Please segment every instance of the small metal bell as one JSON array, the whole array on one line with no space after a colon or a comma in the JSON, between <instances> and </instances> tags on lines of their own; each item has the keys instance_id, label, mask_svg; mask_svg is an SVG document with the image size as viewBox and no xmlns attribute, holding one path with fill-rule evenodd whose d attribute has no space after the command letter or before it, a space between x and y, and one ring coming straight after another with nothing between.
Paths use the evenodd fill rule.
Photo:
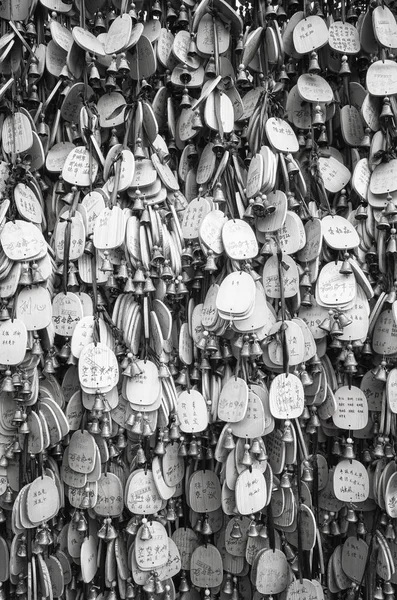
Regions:
<instances>
[{"instance_id":1,"label":"small metal bell","mask_svg":"<svg viewBox=\"0 0 397 600\"><path fill-rule=\"evenodd\" d=\"M205 515L201 530L201 534L207 536L212 535L213 531L210 525L208 515Z\"/></svg>"},{"instance_id":2,"label":"small metal bell","mask_svg":"<svg viewBox=\"0 0 397 600\"><path fill-rule=\"evenodd\" d=\"M240 526L237 520L234 520L231 532L230 533L230 537L234 539L240 539L242 538L242 534Z\"/></svg>"},{"instance_id":3,"label":"small metal bell","mask_svg":"<svg viewBox=\"0 0 397 600\"><path fill-rule=\"evenodd\" d=\"M317 53L314 50L310 55L310 60L308 70L309 74L310 73L316 74L321 72L320 66L319 66Z\"/></svg>"},{"instance_id":4,"label":"small metal bell","mask_svg":"<svg viewBox=\"0 0 397 600\"><path fill-rule=\"evenodd\" d=\"M148 519L144 518L142 520L142 526L140 536L139 536L142 541L147 541L152 539L152 535L149 528L147 524L147 520Z\"/></svg>"},{"instance_id":5,"label":"small metal bell","mask_svg":"<svg viewBox=\"0 0 397 600\"><path fill-rule=\"evenodd\" d=\"M351 438L347 438L345 447L343 453L344 458L349 459L354 459L355 455L353 447L353 439Z\"/></svg>"},{"instance_id":6,"label":"small metal bell","mask_svg":"<svg viewBox=\"0 0 397 600\"><path fill-rule=\"evenodd\" d=\"M249 526L248 531L247 533L248 537L258 537L259 535L259 534L257 526L255 519L252 519Z\"/></svg>"},{"instance_id":7,"label":"small metal bell","mask_svg":"<svg viewBox=\"0 0 397 600\"><path fill-rule=\"evenodd\" d=\"M244 447L244 454L241 463L242 464L249 467L252 466L253 462L250 452L250 446L249 444L245 444Z\"/></svg>"},{"instance_id":8,"label":"small metal bell","mask_svg":"<svg viewBox=\"0 0 397 600\"><path fill-rule=\"evenodd\" d=\"M385 96L383 103L382 110L379 118L383 120L386 119L394 119L394 116L391 108L389 96Z\"/></svg>"},{"instance_id":9,"label":"small metal bell","mask_svg":"<svg viewBox=\"0 0 397 600\"><path fill-rule=\"evenodd\" d=\"M320 105L318 104L314 106L312 113L312 126L314 127L318 127L324 125L325 119L324 113Z\"/></svg>"},{"instance_id":10,"label":"small metal bell","mask_svg":"<svg viewBox=\"0 0 397 600\"><path fill-rule=\"evenodd\" d=\"M223 448L228 450L232 450L235 448L235 444L234 439L232 433L232 429L230 428L227 429L227 434L224 441L223 446Z\"/></svg>"}]
</instances>

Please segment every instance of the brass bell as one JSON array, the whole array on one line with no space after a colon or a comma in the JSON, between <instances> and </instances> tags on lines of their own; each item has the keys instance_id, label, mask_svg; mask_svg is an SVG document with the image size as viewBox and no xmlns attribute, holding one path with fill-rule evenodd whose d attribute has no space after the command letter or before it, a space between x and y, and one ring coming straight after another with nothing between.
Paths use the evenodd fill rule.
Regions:
<instances>
[{"instance_id":1,"label":"brass bell","mask_svg":"<svg viewBox=\"0 0 397 600\"><path fill-rule=\"evenodd\" d=\"M383 591L385 595L389 596L394 595L394 589L392 583L389 581L385 581L383 585Z\"/></svg>"},{"instance_id":2,"label":"brass bell","mask_svg":"<svg viewBox=\"0 0 397 600\"><path fill-rule=\"evenodd\" d=\"M381 213L381 217L377 223L377 228L381 231L386 231L390 230L391 226L388 219L384 208Z\"/></svg>"},{"instance_id":3,"label":"brass bell","mask_svg":"<svg viewBox=\"0 0 397 600\"><path fill-rule=\"evenodd\" d=\"M353 322L351 318L346 315L345 313L339 312L338 314L338 318L339 324L341 327L343 329L349 325Z\"/></svg>"},{"instance_id":4,"label":"brass bell","mask_svg":"<svg viewBox=\"0 0 397 600\"><path fill-rule=\"evenodd\" d=\"M394 117L390 104L390 100L388 96L385 96L383 103L382 110L379 118L383 120L386 119L393 119L394 121Z\"/></svg>"},{"instance_id":5,"label":"brass bell","mask_svg":"<svg viewBox=\"0 0 397 600\"><path fill-rule=\"evenodd\" d=\"M339 320L338 318L334 318L330 333L334 337L338 337L342 335L343 335L343 329L340 327Z\"/></svg>"},{"instance_id":6,"label":"brass bell","mask_svg":"<svg viewBox=\"0 0 397 600\"><path fill-rule=\"evenodd\" d=\"M397 254L397 248L396 233L396 229L392 228L390 231L391 236L390 236L386 249L386 253L389 254Z\"/></svg>"},{"instance_id":7,"label":"brass bell","mask_svg":"<svg viewBox=\"0 0 397 600\"><path fill-rule=\"evenodd\" d=\"M382 587L379 585L377 585L377 586L374 593L373 599L376 600L385 600L385 596L383 592Z\"/></svg>"},{"instance_id":8,"label":"brass bell","mask_svg":"<svg viewBox=\"0 0 397 600\"><path fill-rule=\"evenodd\" d=\"M373 452L375 458L383 458L384 456L384 447L383 438L379 436Z\"/></svg>"},{"instance_id":9,"label":"brass bell","mask_svg":"<svg viewBox=\"0 0 397 600\"><path fill-rule=\"evenodd\" d=\"M313 384L313 380L309 373L307 371L305 366L303 364L302 370L300 373L300 377L303 387L307 387L312 385Z\"/></svg>"},{"instance_id":10,"label":"brass bell","mask_svg":"<svg viewBox=\"0 0 397 600\"><path fill-rule=\"evenodd\" d=\"M120 55L120 57L117 71L118 73L121 77L125 77L129 74L130 70L130 67L125 54L123 51Z\"/></svg>"},{"instance_id":11,"label":"brass bell","mask_svg":"<svg viewBox=\"0 0 397 600\"><path fill-rule=\"evenodd\" d=\"M207 536L212 535L213 531L211 527L209 522L209 518L207 514L204 517L204 518L201 530L201 534Z\"/></svg>"},{"instance_id":12,"label":"brass bell","mask_svg":"<svg viewBox=\"0 0 397 600\"><path fill-rule=\"evenodd\" d=\"M310 73L316 74L321 72L320 66L319 66L317 53L314 50L310 55L310 60L308 70L309 74Z\"/></svg>"},{"instance_id":13,"label":"brass bell","mask_svg":"<svg viewBox=\"0 0 397 600\"><path fill-rule=\"evenodd\" d=\"M348 76L352 73L351 72L348 62L348 57L345 55L343 55L341 59L341 66L339 71L339 75L342 76Z\"/></svg>"},{"instance_id":14,"label":"brass bell","mask_svg":"<svg viewBox=\"0 0 397 600\"><path fill-rule=\"evenodd\" d=\"M234 539L240 539L242 538L242 534L240 526L237 520L234 520L232 528L230 533L230 537Z\"/></svg>"},{"instance_id":15,"label":"brass bell","mask_svg":"<svg viewBox=\"0 0 397 600\"><path fill-rule=\"evenodd\" d=\"M90 488L91 487L87 486L84 491L80 505L81 510L82 509L86 509L90 508Z\"/></svg>"},{"instance_id":16,"label":"brass bell","mask_svg":"<svg viewBox=\"0 0 397 600\"><path fill-rule=\"evenodd\" d=\"M185 5L182 3L180 7L179 12L177 19L178 27L183 28L187 27L189 23L188 14Z\"/></svg>"},{"instance_id":17,"label":"brass bell","mask_svg":"<svg viewBox=\"0 0 397 600\"><path fill-rule=\"evenodd\" d=\"M341 454L341 450L340 443L338 439L339 438L335 438L333 443L332 450L332 454L334 454L336 456L340 456Z\"/></svg>"},{"instance_id":18,"label":"brass bell","mask_svg":"<svg viewBox=\"0 0 397 600\"><path fill-rule=\"evenodd\" d=\"M222 589L222 592L227 595L231 595L233 591L232 575L230 573L226 573L226 577L224 585Z\"/></svg>"},{"instance_id":19,"label":"brass bell","mask_svg":"<svg viewBox=\"0 0 397 600\"><path fill-rule=\"evenodd\" d=\"M357 524L357 535L360 536L365 536L367 533L367 529L363 520L362 521L362 517L361 516Z\"/></svg>"},{"instance_id":20,"label":"brass bell","mask_svg":"<svg viewBox=\"0 0 397 600\"><path fill-rule=\"evenodd\" d=\"M249 526L248 531L247 533L248 537L257 537L259 536L259 532L257 527L255 519L252 519Z\"/></svg>"},{"instance_id":21,"label":"brass bell","mask_svg":"<svg viewBox=\"0 0 397 600\"><path fill-rule=\"evenodd\" d=\"M154 593L158 595L163 594L165 590L162 582L159 578L159 577L155 575L155 591Z\"/></svg>"},{"instance_id":22,"label":"brass bell","mask_svg":"<svg viewBox=\"0 0 397 600\"><path fill-rule=\"evenodd\" d=\"M284 428L283 433L281 438L283 442L288 443L293 443L295 439L292 433L291 428L291 422L287 419L284 424Z\"/></svg>"},{"instance_id":23,"label":"brass bell","mask_svg":"<svg viewBox=\"0 0 397 600\"><path fill-rule=\"evenodd\" d=\"M303 471L302 475L301 480L306 482L307 483L311 483L313 480L313 472L308 461L304 461L303 464Z\"/></svg>"},{"instance_id":24,"label":"brass bell","mask_svg":"<svg viewBox=\"0 0 397 600\"><path fill-rule=\"evenodd\" d=\"M92 435L99 435L100 433L100 429L98 419L94 419L91 424L89 430Z\"/></svg>"},{"instance_id":25,"label":"brass bell","mask_svg":"<svg viewBox=\"0 0 397 600\"><path fill-rule=\"evenodd\" d=\"M318 104L316 105L315 105L313 110L312 113L312 127L316 127L324 125L325 119L324 113L320 105Z\"/></svg>"},{"instance_id":26,"label":"brass bell","mask_svg":"<svg viewBox=\"0 0 397 600\"><path fill-rule=\"evenodd\" d=\"M354 523L358 522L358 518L356 513L352 506L347 509L346 520L350 523Z\"/></svg>"},{"instance_id":27,"label":"brass bell","mask_svg":"<svg viewBox=\"0 0 397 600\"><path fill-rule=\"evenodd\" d=\"M223 446L223 448L228 450L232 450L235 448L235 444L234 439L232 433L232 429L229 427L227 430L227 434L224 441Z\"/></svg>"},{"instance_id":28,"label":"brass bell","mask_svg":"<svg viewBox=\"0 0 397 600\"><path fill-rule=\"evenodd\" d=\"M101 433L101 437L103 438L107 438L111 437L111 428L110 423L108 417L105 417L102 422Z\"/></svg>"},{"instance_id":29,"label":"brass bell","mask_svg":"<svg viewBox=\"0 0 397 600\"><path fill-rule=\"evenodd\" d=\"M285 470L282 475L280 481L280 487L282 488L286 488L286 489L291 487L290 475L288 471L286 470Z\"/></svg>"},{"instance_id":30,"label":"brass bell","mask_svg":"<svg viewBox=\"0 0 397 600\"><path fill-rule=\"evenodd\" d=\"M77 525L77 531L82 532L83 532L87 531L88 527L86 520L82 514Z\"/></svg>"},{"instance_id":31,"label":"brass bell","mask_svg":"<svg viewBox=\"0 0 397 600\"><path fill-rule=\"evenodd\" d=\"M151 539L152 539L152 535L148 526L147 523L148 522L146 518L143 518L142 521L142 525L140 535L140 539L143 541L147 541Z\"/></svg>"},{"instance_id":32,"label":"brass bell","mask_svg":"<svg viewBox=\"0 0 397 600\"><path fill-rule=\"evenodd\" d=\"M355 455L353 447L353 439L351 438L347 438L345 446L343 453L344 458L349 459L354 459Z\"/></svg>"},{"instance_id":33,"label":"brass bell","mask_svg":"<svg viewBox=\"0 0 397 600\"><path fill-rule=\"evenodd\" d=\"M30 433L30 428L26 420L27 416L25 412L24 415L24 421L19 428L19 433L23 435L26 435Z\"/></svg>"},{"instance_id":34,"label":"brass bell","mask_svg":"<svg viewBox=\"0 0 397 600\"><path fill-rule=\"evenodd\" d=\"M3 500L8 504L10 504L14 500L10 486L8 486L5 494Z\"/></svg>"},{"instance_id":35,"label":"brass bell","mask_svg":"<svg viewBox=\"0 0 397 600\"><path fill-rule=\"evenodd\" d=\"M144 416L143 421L143 427L142 434L144 437L148 437L152 435L153 433L148 417Z\"/></svg>"},{"instance_id":36,"label":"brass bell","mask_svg":"<svg viewBox=\"0 0 397 600\"><path fill-rule=\"evenodd\" d=\"M325 125L322 125L320 129L320 134L317 141L320 146L327 146L329 141L328 138Z\"/></svg>"},{"instance_id":37,"label":"brass bell","mask_svg":"<svg viewBox=\"0 0 397 600\"><path fill-rule=\"evenodd\" d=\"M250 452L250 445L248 444L244 444L244 452L243 457L241 461L241 464L248 467L252 466L253 462Z\"/></svg>"},{"instance_id":38,"label":"brass bell","mask_svg":"<svg viewBox=\"0 0 397 600\"><path fill-rule=\"evenodd\" d=\"M105 20L104 20L102 12L98 11L95 16L95 18L94 27L97 33L98 34L106 32L106 27Z\"/></svg>"}]
</instances>

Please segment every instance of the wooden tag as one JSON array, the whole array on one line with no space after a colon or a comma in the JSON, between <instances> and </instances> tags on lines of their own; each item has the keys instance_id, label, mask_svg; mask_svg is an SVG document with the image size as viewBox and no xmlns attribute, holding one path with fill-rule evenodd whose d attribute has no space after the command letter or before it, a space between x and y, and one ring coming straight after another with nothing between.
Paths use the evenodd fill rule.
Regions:
<instances>
[{"instance_id":1,"label":"wooden tag","mask_svg":"<svg viewBox=\"0 0 397 600\"><path fill-rule=\"evenodd\" d=\"M298 292L299 286L299 277L297 265L291 257L286 254L282 256L282 267L281 271L282 277L282 281L280 283L278 263L279 259L276 255L271 257L266 261L263 273L263 285L266 295L271 298L281 298L281 285L283 286L285 299L295 296Z\"/></svg>"},{"instance_id":2,"label":"wooden tag","mask_svg":"<svg viewBox=\"0 0 397 600\"><path fill-rule=\"evenodd\" d=\"M248 404L248 387L244 379L231 377L223 387L218 402L218 418L226 422L236 422L240 421L244 418Z\"/></svg>"},{"instance_id":3,"label":"wooden tag","mask_svg":"<svg viewBox=\"0 0 397 600\"><path fill-rule=\"evenodd\" d=\"M167 562L168 552L168 538L167 533L163 525L155 520L142 525L138 531L135 543L136 559L138 566L143 570L152 570L163 566ZM142 529L148 527L150 534L150 539L142 539Z\"/></svg>"},{"instance_id":4,"label":"wooden tag","mask_svg":"<svg viewBox=\"0 0 397 600\"><path fill-rule=\"evenodd\" d=\"M282 373L274 378L270 386L269 397L270 409L274 418L285 419L290 419L300 417L304 407L304 393L302 384L299 378L292 374L287 375Z\"/></svg>"},{"instance_id":5,"label":"wooden tag","mask_svg":"<svg viewBox=\"0 0 397 600\"><path fill-rule=\"evenodd\" d=\"M397 25L393 14L387 6L377 6L373 12L372 15L374 34L379 44L384 47L393 48L397 48Z\"/></svg>"},{"instance_id":6,"label":"wooden tag","mask_svg":"<svg viewBox=\"0 0 397 600\"><path fill-rule=\"evenodd\" d=\"M337 498L345 502L362 502L368 498L369 490L369 480L367 471L363 464L356 460L342 460L337 465L334 472L334 493Z\"/></svg>"},{"instance_id":7,"label":"wooden tag","mask_svg":"<svg viewBox=\"0 0 397 600\"><path fill-rule=\"evenodd\" d=\"M22 362L26 353L27 337L27 331L26 327L22 321L18 319L3 321L0 324L0 358L1 364L8 365L16 365Z\"/></svg>"},{"instance_id":8,"label":"wooden tag","mask_svg":"<svg viewBox=\"0 0 397 600\"><path fill-rule=\"evenodd\" d=\"M109 391L117 384L119 375L119 367L115 356L111 349L102 343L91 343L84 347L81 353L78 367L79 369L79 378L82 385L90 390L94 393L98 389L105 391Z\"/></svg>"},{"instance_id":9,"label":"wooden tag","mask_svg":"<svg viewBox=\"0 0 397 600\"><path fill-rule=\"evenodd\" d=\"M284 591L288 585L289 575L288 564L284 553L278 549L272 550L268 549L264 549L259 551L254 560L251 577L252 583L261 594L278 594Z\"/></svg>"},{"instance_id":10,"label":"wooden tag","mask_svg":"<svg viewBox=\"0 0 397 600\"><path fill-rule=\"evenodd\" d=\"M299 146L297 138L291 126L287 122L282 119L276 118L271 118L266 121L265 129L267 137L270 143L277 152L289 152L294 153L299 150Z\"/></svg>"},{"instance_id":11,"label":"wooden tag","mask_svg":"<svg viewBox=\"0 0 397 600\"><path fill-rule=\"evenodd\" d=\"M94 579L97 569L97 541L93 535L88 535L90 536L86 537L81 547L81 562L82 578L85 583L90 583Z\"/></svg>"},{"instance_id":12,"label":"wooden tag","mask_svg":"<svg viewBox=\"0 0 397 600\"><path fill-rule=\"evenodd\" d=\"M322 219L322 229L325 241L331 248L339 250L349 249L357 247L359 244L360 240L357 232L351 223L342 217L337 215L332 216L327 216Z\"/></svg>"},{"instance_id":13,"label":"wooden tag","mask_svg":"<svg viewBox=\"0 0 397 600\"><path fill-rule=\"evenodd\" d=\"M83 146L78 146L71 151L67 157L62 170L62 176L65 181L73 185L84 187L89 187L91 183L95 181L98 170L98 164L95 158L89 155L89 152L87 148Z\"/></svg>"},{"instance_id":14,"label":"wooden tag","mask_svg":"<svg viewBox=\"0 0 397 600\"><path fill-rule=\"evenodd\" d=\"M245 319L253 302L255 295L255 284L251 276L247 273L243 271L239 271L230 274L225 278L220 286L216 301L216 306L219 312L230 316L231 319L243 315Z\"/></svg>"},{"instance_id":15,"label":"wooden tag","mask_svg":"<svg viewBox=\"0 0 397 600\"><path fill-rule=\"evenodd\" d=\"M68 337L72 336L74 330L77 324L83 316L83 309L80 301L76 294L69 292L65 293L61 292L55 296L52 303L52 308L53 314L52 316L54 328L56 333L63 336Z\"/></svg>"},{"instance_id":16,"label":"wooden tag","mask_svg":"<svg viewBox=\"0 0 397 600\"><path fill-rule=\"evenodd\" d=\"M324 80L321 76L310 73L306 73L299 76L297 83L298 92L303 101L314 103L319 103L319 102L328 104L332 101L333 93L331 88L327 81Z\"/></svg>"},{"instance_id":17,"label":"wooden tag","mask_svg":"<svg viewBox=\"0 0 397 600\"><path fill-rule=\"evenodd\" d=\"M371 64L368 69L366 75L366 87L369 93L374 96L383 96L397 94L397 65L394 61L386 59L383 61L377 61Z\"/></svg>"},{"instance_id":18,"label":"wooden tag","mask_svg":"<svg viewBox=\"0 0 397 600\"><path fill-rule=\"evenodd\" d=\"M160 392L160 382L156 365L152 362L148 360L146 361L137 360L137 365L141 372L139 375L127 379L125 389L126 399L137 405L151 406L157 399Z\"/></svg>"},{"instance_id":19,"label":"wooden tag","mask_svg":"<svg viewBox=\"0 0 397 600\"><path fill-rule=\"evenodd\" d=\"M5 118L2 126L2 144L4 152L11 154L15 153L19 154L27 151L32 146L33 142L32 127L28 118L23 112L16 112L12 115L10 115Z\"/></svg>"},{"instance_id":20,"label":"wooden tag","mask_svg":"<svg viewBox=\"0 0 397 600\"><path fill-rule=\"evenodd\" d=\"M84 28L75 26L72 31L73 38L78 45L84 50L98 56L104 56L105 52L104 48L102 44L91 32Z\"/></svg>"},{"instance_id":21,"label":"wooden tag","mask_svg":"<svg viewBox=\"0 0 397 600\"><path fill-rule=\"evenodd\" d=\"M36 195L30 187L23 183L18 183L14 189L14 197L19 214L25 219L33 223L40 224L42 221L42 210L38 199Z\"/></svg>"},{"instance_id":22,"label":"wooden tag","mask_svg":"<svg viewBox=\"0 0 397 600\"><path fill-rule=\"evenodd\" d=\"M325 305L336 306L340 304L346 304L354 299L356 295L357 287L356 281L353 274L349 275L341 275L340 270L343 262L339 261L325 264L320 273L317 281L316 290L316 296L318 301Z\"/></svg>"},{"instance_id":23,"label":"wooden tag","mask_svg":"<svg viewBox=\"0 0 397 600\"><path fill-rule=\"evenodd\" d=\"M129 44L132 30L132 20L129 14L125 13L118 16L111 24L108 30L104 47L105 52L109 55L123 51Z\"/></svg>"},{"instance_id":24,"label":"wooden tag","mask_svg":"<svg viewBox=\"0 0 397 600\"><path fill-rule=\"evenodd\" d=\"M377 319L373 332L372 343L373 351L381 355L391 355L397 353L397 326L394 320L392 310L386 310L381 312Z\"/></svg>"},{"instance_id":25,"label":"wooden tag","mask_svg":"<svg viewBox=\"0 0 397 600\"><path fill-rule=\"evenodd\" d=\"M125 503L127 507L132 513L142 515L149 514L153 514L159 511L162 505L162 499L159 495L154 480L153 475L151 470L138 469L131 474L125 487Z\"/></svg>"},{"instance_id":26,"label":"wooden tag","mask_svg":"<svg viewBox=\"0 0 397 600\"><path fill-rule=\"evenodd\" d=\"M316 541L316 535L317 529L315 517L311 509L303 503L299 508L300 512L299 519L300 537L303 550L310 551L314 548ZM287 541L298 548L298 527L292 532L287 532L286 535Z\"/></svg>"},{"instance_id":27,"label":"wooden tag","mask_svg":"<svg viewBox=\"0 0 397 600\"><path fill-rule=\"evenodd\" d=\"M77 431L73 433L70 441L69 450L69 467L79 473L84 473L86 474L92 472L94 467L95 451L95 441L92 435L86 431Z\"/></svg>"},{"instance_id":28,"label":"wooden tag","mask_svg":"<svg viewBox=\"0 0 397 600\"><path fill-rule=\"evenodd\" d=\"M360 42L358 30L355 26L349 23L341 21L335 21L330 25L329 32L329 45L331 49L342 54L351 55L359 54L360 49Z\"/></svg>"},{"instance_id":29,"label":"wooden tag","mask_svg":"<svg viewBox=\"0 0 397 600\"><path fill-rule=\"evenodd\" d=\"M316 599L320 597L317 593L317 589L313 581L304 578L301 580L297 580L291 583L288 588L286 594L286 600L293 600L296 598L311 598Z\"/></svg>"},{"instance_id":30,"label":"wooden tag","mask_svg":"<svg viewBox=\"0 0 397 600\"><path fill-rule=\"evenodd\" d=\"M0 239L4 252L9 259L16 261L25 261L44 256L47 251L47 246L44 237L38 228L33 223L17 220L15 221L8 221L4 226L0 234Z\"/></svg>"},{"instance_id":31,"label":"wooden tag","mask_svg":"<svg viewBox=\"0 0 397 600\"><path fill-rule=\"evenodd\" d=\"M295 213L291 211L287 211L285 220L283 226L278 232L278 236L279 242L282 252L289 255L294 254L303 248L306 242L305 231L303 224L299 216Z\"/></svg>"},{"instance_id":32,"label":"wooden tag","mask_svg":"<svg viewBox=\"0 0 397 600\"><path fill-rule=\"evenodd\" d=\"M342 107L340 112L341 130L343 138L345 143L353 147L361 146L364 135L364 124L359 111L356 107L347 105Z\"/></svg>"},{"instance_id":33,"label":"wooden tag","mask_svg":"<svg viewBox=\"0 0 397 600\"><path fill-rule=\"evenodd\" d=\"M258 469L246 469L238 477L236 482L235 493L236 505L240 514L247 515L253 514L263 509L265 505L267 496L266 486L266 482L261 471Z\"/></svg>"},{"instance_id":34,"label":"wooden tag","mask_svg":"<svg viewBox=\"0 0 397 600\"><path fill-rule=\"evenodd\" d=\"M213 471L206 470L204 471L197 471L190 476L188 497L190 506L196 513L207 513L215 511L221 507L221 488L219 480L217 476Z\"/></svg>"},{"instance_id":35,"label":"wooden tag","mask_svg":"<svg viewBox=\"0 0 397 600\"><path fill-rule=\"evenodd\" d=\"M201 393L196 390L184 390L178 397L177 411L181 430L186 433L197 433L205 430L208 425L208 412L206 403Z\"/></svg>"},{"instance_id":36,"label":"wooden tag","mask_svg":"<svg viewBox=\"0 0 397 600\"><path fill-rule=\"evenodd\" d=\"M376 166L371 176L370 183L370 191L374 194L383 194L389 192L393 192L397 190L397 177L395 172L395 168L397 164L397 159L393 159L386 163L382 163Z\"/></svg>"},{"instance_id":37,"label":"wooden tag","mask_svg":"<svg viewBox=\"0 0 397 600\"><path fill-rule=\"evenodd\" d=\"M331 157L319 157L319 167L321 175L323 179L325 189L329 192L336 193L342 190L349 182L351 175L350 171L334 157L330 156Z\"/></svg>"},{"instance_id":38,"label":"wooden tag","mask_svg":"<svg viewBox=\"0 0 397 600\"><path fill-rule=\"evenodd\" d=\"M366 568L368 551L368 546L364 540L352 536L347 538L343 545L342 552L342 563L344 572L349 578L357 583L361 582Z\"/></svg>"},{"instance_id":39,"label":"wooden tag","mask_svg":"<svg viewBox=\"0 0 397 600\"><path fill-rule=\"evenodd\" d=\"M199 236L201 243L208 247L214 254L219 255L224 251L224 248L222 238L222 231L224 226L228 221L228 220L224 213L220 210L211 210L204 218L201 222L199 230Z\"/></svg>"},{"instance_id":40,"label":"wooden tag","mask_svg":"<svg viewBox=\"0 0 397 600\"><path fill-rule=\"evenodd\" d=\"M298 22L293 31L293 43L296 51L300 54L305 54L323 47L328 41L328 30L324 20L317 16L309 16Z\"/></svg>"},{"instance_id":41,"label":"wooden tag","mask_svg":"<svg viewBox=\"0 0 397 600\"><path fill-rule=\"evenodd\" d=\"M112 473L105 473L107 474L102 474L98 482L98 494L97 501L94 507L94 510L97 515L105 517L109 516L112 517L119 517L123 510L124 505L123 500L123 486L118 476Z\"/></svg>"},{"instance_id":42,"label":"wooden tag","mask_svg":"<svg viewBox=\"0 0 397 600\"><path fill-rule=\"evenodd\" d=\"M39 286L29 288L25 288L20 291L16 300L16 317L23 322L28 331L43 329L49 326L51 322L52 313L50 296L48 290Z\"/></svg>"},{"instance_id":43,"label":"wooden tag","mask_svg":"<svg viewBox=\"0 0 397 600\"><path fill-rule=\"evenodd\" d=\"M287 211L287 198L285 193L279 190L275 190L268 194L267 196L269 203L276 208L272 214L257 219L256 228L262 232L271 232L281 230L285 222Z\"/></svg>"},{"instance_id":44,"label":"wooden tag","mask_svg":"<svg viewBox=\"0 0 397 600\"><path fill-rule=\"evenodd\" d=\"M57 513L59 509L59 494L55 483L51 477L44 476L35 479L29 487L26 498L28 519L29 518L34 527L38 525L53 518Z\"/></svg>"},{"instance_id":45,"label":"wooden tag","mask_svg":"<svg viewBox=\"0 0 397 600\"><path fill-rule=\"evenodd\" d=\"M190 565L191 579L194 586L205 588L214 588L222 583L223 575L223 568L222 559L218 549L211 544L205 544L197 547L193 552L191 558Z\"/></svg>"},{"instance_id":46,"label":"wooden tag","mask_svg":"<svg viewBox=\"0 0 397 600\"><path fill-rule=\"evenodd\" d=\"M338 406L337 410L333 416L333 421L336 426L342 429L357 430L364 428L367 424L368 418L368 406L366 398L363 392L356 386L343 386L335 391L335 398Z\"/></svg>"},{"instance_id":47,"label":"wooden tag","mask_svg":"<svg viewBox=\"0 0 397 600\"><path fill-rule=\"evenodd\" d=\"M146 36L142 34L139 39L136 45L132 48L132 52L128 53L130 64L130 72L132 79L136 80L150 77L156 72L156 56L154 52L152 44Z\"/></svg>"}]
</instances>

